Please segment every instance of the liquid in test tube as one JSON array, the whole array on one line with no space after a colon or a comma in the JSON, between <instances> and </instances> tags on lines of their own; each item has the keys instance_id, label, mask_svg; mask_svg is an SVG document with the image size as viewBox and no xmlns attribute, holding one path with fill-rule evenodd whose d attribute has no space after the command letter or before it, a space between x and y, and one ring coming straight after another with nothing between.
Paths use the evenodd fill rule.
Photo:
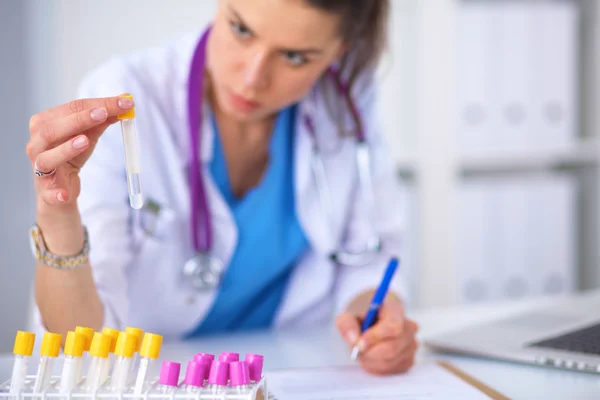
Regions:
<instances>
[{"instance_id":1,"label":"liquid in test tube","mask_svg":"<svg viewBox=\"0 0 600 400\"><path fill-rule=\"evenodd\" d=\"M135 124L135 111L133 107L127 112L117 116L121 123L122 136L125 154L128 187L131 207L135 209L140 209L143 205L143 196L141 184L141 178L140 173L141 171ZM120 97L123 97L132 99L133 97L127 93Z\"/></svg>"},{"instance_id":2,"label":"liquid in test tube","mask_svg":"<svg viewBox=\"0 0 600 400\"><path fill-rule=\"evenodd\" d=\"M42 341L40 352L40 361L37 372L33 388L33 393L39 393L45 390L49 383L52 373L54 360L57 358L61 347L62 335L54 333L45 332Z\"/></svg>"},{"instance_id":3,"label":"liquid in test tube","mask_svg":"<svg viewBox=\"0 0 600 400\"><path fill-rule=\"evenodd\" d=\"M12 373L10 387L10 394L16 394L20 393L24 386L27 375L29 360L32 354L35 340L35 334L30 332L18 331L15 340L13 352L15 356Z\"/></svg>"}]
</instances>

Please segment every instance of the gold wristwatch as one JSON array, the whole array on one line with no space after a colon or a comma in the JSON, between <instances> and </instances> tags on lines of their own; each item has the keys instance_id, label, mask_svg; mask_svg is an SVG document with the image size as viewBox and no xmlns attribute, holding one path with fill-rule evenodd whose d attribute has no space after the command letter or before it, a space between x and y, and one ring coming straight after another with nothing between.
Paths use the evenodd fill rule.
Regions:
<instances>
[{"instance_id":1,"label":"gold wristwatch","mask_svg":"<svg viewBox=\"0 0 600 400\"><path fill-rule=\"evenodd\" d=\"M87 227L83 226L84 232L84 244L82 249L78 254L70 256L60 256L51 253L48 249L42 234L41 230L37 224L34 224L30 230L30 241L32 253L37 261L45 265L58 269L74 269L88 264L90 247L89 244Z\"/></svg>"}]
</instances>

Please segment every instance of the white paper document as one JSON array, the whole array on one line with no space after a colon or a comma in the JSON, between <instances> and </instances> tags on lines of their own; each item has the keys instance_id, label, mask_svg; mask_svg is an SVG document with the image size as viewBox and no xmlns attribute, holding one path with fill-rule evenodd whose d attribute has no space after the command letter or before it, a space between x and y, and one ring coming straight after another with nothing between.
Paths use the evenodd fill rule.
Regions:
<instances>
[{"instance_id":1,"label":"white paper document","mask_svg":"<svg viewBox=\"0 0 600 400\"><path fill-rule=\"evenodd\" d=\"M439 365L431 363L414 366L408 373L392 376L376 376L366 373L359 367L338 367L276 371L267 374L268 390L271 395L270 400L419 400L423 399L430 400L479 400L490 399L485 394L454 375Z\"/></svg>"}]
</instances>

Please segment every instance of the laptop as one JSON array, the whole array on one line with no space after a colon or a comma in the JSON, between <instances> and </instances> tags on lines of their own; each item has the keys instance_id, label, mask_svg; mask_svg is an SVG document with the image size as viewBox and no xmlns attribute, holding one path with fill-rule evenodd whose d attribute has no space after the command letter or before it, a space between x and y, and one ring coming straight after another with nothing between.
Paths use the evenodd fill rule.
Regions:
<instances>
[{"instance_id":1,"label":"laptop","mask_svg":"<svg viewBox=\"0 0 600 400\"><path fill-rule=\"evenodd\" d=\"M433 350L547 366L557 368L596 373L600 373L600 291L589 291L561 301L555 305L516 315L505 319L484 323L426 339L423 343Z\"/></svg>"}]
</instances>

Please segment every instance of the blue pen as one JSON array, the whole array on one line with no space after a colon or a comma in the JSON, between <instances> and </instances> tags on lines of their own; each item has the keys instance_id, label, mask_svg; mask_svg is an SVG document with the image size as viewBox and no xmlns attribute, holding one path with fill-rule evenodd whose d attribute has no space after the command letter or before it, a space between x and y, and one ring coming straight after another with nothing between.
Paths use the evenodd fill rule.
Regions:
<instances>
[{"instance_id":1,"label":"blue pen","mask_svg":"<svg viewBox=\"0 0 600 400\"><path fill-rule=\"evenodd\" d=\"M361 333L363 333L373 325L377 317L380 308L386 296L392 279L398 266L399 262L397 258L393 257L388 264L381 282L372 300L368 311L361 328ZM353 349L351 357L354 361L358 358L359 351L358 345L355 345Z\"/></svg>"}]
</instances>

